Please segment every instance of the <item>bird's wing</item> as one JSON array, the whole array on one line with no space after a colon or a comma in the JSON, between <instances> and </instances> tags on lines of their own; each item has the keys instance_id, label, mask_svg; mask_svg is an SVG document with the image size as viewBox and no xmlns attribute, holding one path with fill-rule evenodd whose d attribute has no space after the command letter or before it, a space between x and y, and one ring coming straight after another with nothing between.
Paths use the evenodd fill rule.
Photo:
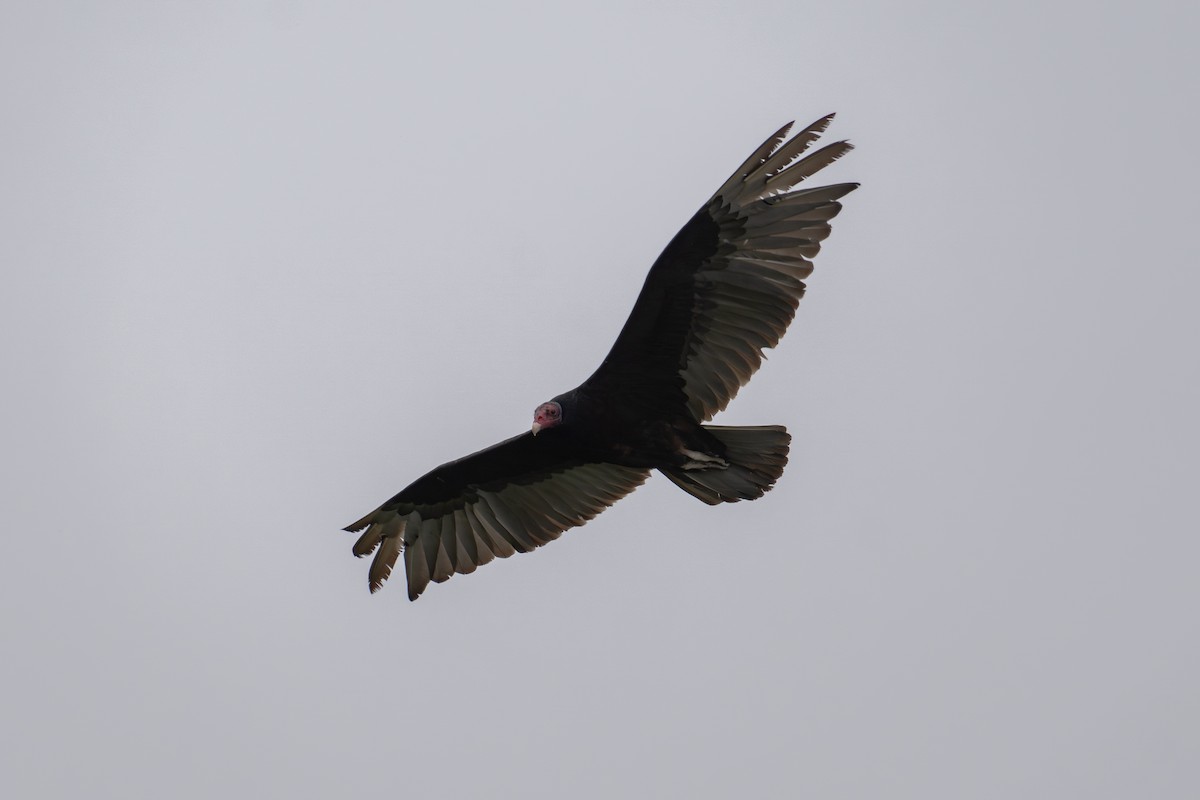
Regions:
<instances>
[{"instance_id":1,"label":"bird's wing","mask_svg":"<svg viewBox=\"0 0 1200 800\"><path fill-rule=\"evenodd\" d=\"M832 121L831 113L785 142L791 122L760 146L677 234L652 266L632 312L613 347L589 384L663 411L663 403L684 404L696 419L707 420L724 408L762 363L763 349L775 346L792 320L821 241L830 233L830 220L842 209L838 200L859 185L848 183L790 191L795 186L851 150L850 143L835 142L796 160Z\"/></svg>"},{"instance_id":2,"label":"bird's wing","mask_svg":"<svg viewBox=\"0 0 1200 800\"><path fill-rule=\"evenodd\" d=\"M585 461L571 455L573 449L557 430L549 430L536 437L528 432L431 471L369 514L346 528L350 532L364 531L352 549L356 556L365 556L378 548L369 572L370 590L377 591L389 576L400 553L404 552L410 600L415 600L431 581L443 582L456 573L470 573L495 558L532 550L560 536L563 531L586 522L646 481L648 470Z\"/></svg>"}]
</instances>

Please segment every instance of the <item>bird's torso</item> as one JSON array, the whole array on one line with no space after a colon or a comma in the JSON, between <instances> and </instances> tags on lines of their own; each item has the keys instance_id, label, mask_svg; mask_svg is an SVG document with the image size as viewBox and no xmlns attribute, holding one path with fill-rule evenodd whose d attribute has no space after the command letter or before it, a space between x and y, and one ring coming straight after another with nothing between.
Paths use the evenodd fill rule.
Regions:
<instances>
[{"instance_id":1,"label":"bird's torso","mask_svg":"<svg viewBox=\"0 0 1200 800\"><path fill-rule=\"evenodd\" d=\"M678 466L688 462L698 452L718 458L724 454L722 445L704 430L684 409L647 409L622 397L589 392L586 384L560 397L570 410L561 430L579 449L581 455L591 460L642 468L656 468Z\"/></svg>"}]
</instances>

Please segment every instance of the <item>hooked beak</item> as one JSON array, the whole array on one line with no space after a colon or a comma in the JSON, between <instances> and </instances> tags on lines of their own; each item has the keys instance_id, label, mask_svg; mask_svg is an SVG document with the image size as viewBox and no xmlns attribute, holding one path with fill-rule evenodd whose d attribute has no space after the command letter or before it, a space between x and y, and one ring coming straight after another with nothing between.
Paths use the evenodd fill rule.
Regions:
<instances>
[{"instance_id":1,"label":"hooked beak","mask_svg":"<svg viewBox=\"0 0 1200 800\"><path fill-rule=\"evenodd\" d=\"M532 425L531 430L533 435L536 436L542 428L542 425L535 421Z\"/></svg>"}]
</instances>

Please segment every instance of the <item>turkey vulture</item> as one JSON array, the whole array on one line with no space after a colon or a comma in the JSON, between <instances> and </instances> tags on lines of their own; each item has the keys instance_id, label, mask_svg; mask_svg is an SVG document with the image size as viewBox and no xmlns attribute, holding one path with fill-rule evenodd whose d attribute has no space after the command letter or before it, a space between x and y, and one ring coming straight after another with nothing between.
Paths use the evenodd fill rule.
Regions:
<instances>
[{"instance_id":1,"label":"turkey vulture","mask_svg":"<svg viewBox=\"0 0 1200 800\"><path fill-rule=\"evenodd\" d=\"M403 552L410 600L415 600L431 581L441 582L500 557L533 550L588 520L641 485L655 468L685 491L708 504L756 499L773 486L786 465L790 436L782 425L730 427L702 424L724 408L760 365L764 348L775 347L793 318L817 253L841 207L838 200L859 186L851 183L791 190L851 149L849 142L835 142L796 160L831 123L832 113L787 140L792 123L784 126L753 153L681 229L652 266L629 317L607 357L585 383L538 406L529 431L431 471L344 530L362 533L352 548L357 557L376 552L368 574L371 592L379 590Z\"/></svg>"}]
</instances>

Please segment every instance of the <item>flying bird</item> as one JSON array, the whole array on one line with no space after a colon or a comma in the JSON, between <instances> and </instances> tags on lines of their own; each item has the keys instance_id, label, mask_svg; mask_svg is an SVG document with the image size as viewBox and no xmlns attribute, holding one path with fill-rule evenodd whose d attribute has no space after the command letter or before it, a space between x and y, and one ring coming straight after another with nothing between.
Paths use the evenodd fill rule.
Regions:
<instances>
[{"instance_id":1,"label":"flying bird","mask_svg":"<svg viewBox=\"0 0 1200 800\"><path fill-rule=\"evenodd\" d=\"M361 533L352 550L357 557L376 552L368 573L371 592L380 589L403 553L410 600L415 600L428 586L517 552L528 552L581 525L643 483L655 468L690 495L710 504L757 499L774 485L785 467L791 438L783 425L732 427L703 424L724 408L762 363L764 349L776 346L794 316L817 253L842 205L837 201L859 186L855 183L794 188L853 148L845 140L829 144L801 158L834 118L831 113L787 139L793 123L786 124L755 151L677 233L652 266L631 313L606 358L583 384L536 407L531 430L433 470L344 530Z\"/></svg>"}]
</instances>

